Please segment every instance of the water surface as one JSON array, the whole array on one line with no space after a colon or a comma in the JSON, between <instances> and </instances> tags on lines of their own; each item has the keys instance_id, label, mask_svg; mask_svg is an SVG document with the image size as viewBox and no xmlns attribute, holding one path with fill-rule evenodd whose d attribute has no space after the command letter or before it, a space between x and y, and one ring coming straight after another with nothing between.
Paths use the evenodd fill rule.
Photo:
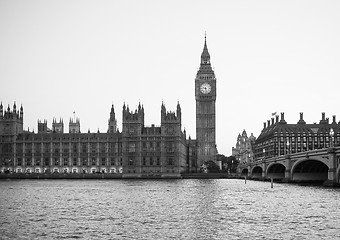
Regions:
<instances>
[{"instance_id":1,"label":"water surface","mask_svg":"<svg viewBox=\"0 0 340 240\"><path fill-rule=\"evenodd\" d=\"M287 184L274 184L274 188L270 189L270 183L264 182L237 180L228 179L210 180L189 180L22 180L0 181L0 234L2 239L340 239L340 190L317 187L300 186Z\"/></svg>"}]
</instances>

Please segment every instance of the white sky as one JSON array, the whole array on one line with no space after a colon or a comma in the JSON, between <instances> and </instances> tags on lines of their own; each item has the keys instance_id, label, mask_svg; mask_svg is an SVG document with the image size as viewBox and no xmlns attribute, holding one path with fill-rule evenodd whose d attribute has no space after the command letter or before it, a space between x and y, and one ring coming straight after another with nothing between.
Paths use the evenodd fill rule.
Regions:
<instances>
[{"instance_id":1,"label":"white sky","mask_svg":"<svg viewBox=\"0 0 340 240\"><path fill-rule=\"evenodd\" d=\"M145 107L145 125L160 124L161 101L165 103L167 110L175 111L178 100L182 109L182 128L195 139L195 107L194 82L204 43L204 32L207 31L207 43L217 80L217 145L219 152L229 156L239 134L245 129L249 136L252 131L256 137L260 134L264 121L270 119L273 112L284 112L287 123L296 123L299 119L299 112L304 112L304 118L307 123L319 122L322 111L331 119L334 114L340 121L339 95L340 65L340 1L313 0L299 1L214 1L182 0L160 1L156 0L94 1L30 1L0 0L0 100L6 108L15 102L24 106L24 128L37 131L37 119L47 119L50 129L53 117L63 118L68 132L68 122L74 111L81 122L81 131L106 132L111 104L114 103L119 129L122 123L122 108L124 101L132 108L137 107L139 100Z\"/></svg>"}]
</instances>

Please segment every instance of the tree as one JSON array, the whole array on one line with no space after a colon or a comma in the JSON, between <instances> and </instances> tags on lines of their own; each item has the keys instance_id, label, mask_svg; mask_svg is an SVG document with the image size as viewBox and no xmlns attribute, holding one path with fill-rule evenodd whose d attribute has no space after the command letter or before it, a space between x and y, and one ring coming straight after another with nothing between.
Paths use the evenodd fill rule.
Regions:
<instances>
[{"instance_id":1,"label":"tree","mask_svg":"<svg viewBox=\"0 0 340 240\"><path fill-rule=\"evenodd\" d=\"M217 154L217 161L219 161L223 164L221 164L222 166L222 170L225 170L227 165L227 157L225 155L221 154Z\"/></svg>"},{"instance_id":2,"label":"tree","mask_svg":"<svg viewBox=\"0 0 340 240\"><path fill-rule=\"evenodd\" d=\"M235 173L236 171L237 165L238 167L239 161L234 157L236 156L229 156L229 158L228 156L226 160L227 168L228 170L229 168L231 173Z\"/></svg>"},{"instance_id":3,"label":"tree","mask_svg":"<svg viewBox=\"0 0 340 240\"><path fill-rule=\"evenodd\" d=\"M204 164L206 167L208 171L208 172L215 173L219 172L220 170L219 166L213 161L211 160L207 161Z\"/></svg>"}]
</instances>

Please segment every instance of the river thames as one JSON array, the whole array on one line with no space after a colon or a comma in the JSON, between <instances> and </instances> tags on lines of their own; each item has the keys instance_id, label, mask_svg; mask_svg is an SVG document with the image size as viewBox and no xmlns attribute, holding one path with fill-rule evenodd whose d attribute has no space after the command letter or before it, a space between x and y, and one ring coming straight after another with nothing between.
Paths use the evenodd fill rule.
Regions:
<instances>
[{"instance_id":1,"label":"river thames","mask_svg":"<svg viewBox=\"0 0 340 240\"><path fill-rule=\"evenodd\" d=\"M268 182L250 181L226 179L211 180L193 180L20 180L0 181L0 239L340 239L340 189L332 189L314 186L302 186L287 184L275 184L273 189Z\"/></svg>"}]
</instances>

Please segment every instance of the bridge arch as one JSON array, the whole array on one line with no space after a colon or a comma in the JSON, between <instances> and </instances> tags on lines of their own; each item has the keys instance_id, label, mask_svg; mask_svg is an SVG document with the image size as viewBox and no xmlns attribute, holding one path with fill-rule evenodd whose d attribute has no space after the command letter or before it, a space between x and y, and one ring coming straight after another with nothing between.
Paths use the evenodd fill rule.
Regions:
<instances>
[{"instance_id":1,"label":"bridge arch","mask_svg":"<svg viewBox=\"0 0 340 240\"><path fill-rule=\"evenodd\" d=\"M256 178L258 179L262 178L262 174L263 170L261 166L255 166L251 171L251 176L252 178Z\"/></svg>"},{"instance_id":2,"label":"bridge arch","mask_svg":"<svg viewBox=\"0 0 340 240\"><path fill-rule=\"evenodd\" d=\"M267 178L279 179L283 179L285 178L285 174L286 168L284 164L280 163L271 163L267 168L267 175L266 173Z\"/></svg>"},{"instance_id":3,"label":"bridge arch","mask_svg":"<svg viewBox=\"0 0 340 240\"><path fill-rule=\"evenodd\" d=\"M328 163L326 159L315 158L311 159L307 158L308 159L304 159L296 161L292 167L291 172L291 180L296 181L326 181L328 178L328 172L329 168Z\"/></svg>"},{"instance_id":4,"label":"bridge arch","mask_svg":"<svg viewBox=\"0 0 340 240\"><path fill-rule=\"evenodd\" d=\"M243 170L242 168L241 175L242 177L247 176L248 176L249 171L247 170L249 169L245 168Z\"/></svg>"}]
</instances>

